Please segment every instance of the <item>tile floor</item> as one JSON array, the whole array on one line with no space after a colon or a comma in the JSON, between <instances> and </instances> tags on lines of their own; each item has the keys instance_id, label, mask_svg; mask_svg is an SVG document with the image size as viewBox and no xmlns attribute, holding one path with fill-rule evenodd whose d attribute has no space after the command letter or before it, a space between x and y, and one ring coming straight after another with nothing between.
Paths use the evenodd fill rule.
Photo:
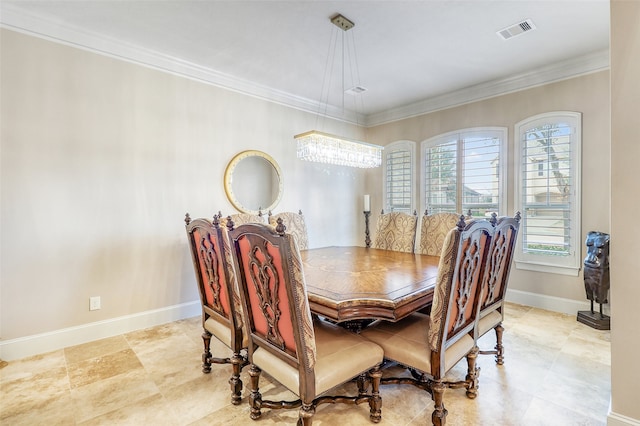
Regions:
<instances>
[{"instance_id":1,"label":"tile floor","mask_svg":"<svg viewBox=\"0 0 640 426\"><path fill-rule=\"evenodd\" d=\"M254 423L250 420L246 397L240 406L230 405L228 380L231 368L226 365L214 365L211 374L201 373L200 356L202 350L200 318L196 317L11 362L0 365L0 424L5 425L254 425L295 424L298 410L263 410L262 418ZM492 356L480 356L478 362L481 368L479 395L476 400L468 400L463 389L446 390L447 425L605 425L610 396L610 335L608 331L598 331L577 322L575 317L508 303L505 321L505 365L496 366ZM382 425L429 425L433 405L428 393L406 385L387 385L381 389L383 400ZM322 405L314 417L314 425L368 425L368 406ZM268 376L261 379L261 390L265 398L272 399L289 394L281 385L269 383ZM496 341L492 332L482 339L481 348L492 348ZM463 360L451 373L452 377L464 377L466 364ZM218 343L211 342L216 355L227 351ZM246 393L248 377L246 368L242 375ZM356 387L351 382L344 387Z\"/></svg>"}]
</instances>

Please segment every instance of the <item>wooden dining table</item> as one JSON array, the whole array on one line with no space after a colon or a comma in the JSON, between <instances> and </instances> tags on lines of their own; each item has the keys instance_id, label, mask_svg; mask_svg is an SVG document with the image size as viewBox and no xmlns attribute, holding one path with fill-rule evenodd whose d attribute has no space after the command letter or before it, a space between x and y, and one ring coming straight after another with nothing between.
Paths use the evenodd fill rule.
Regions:
<instances>
[{"instance_id":1,"label":"wooden dining table","mask_svg":"<svg viewBox=\"0 0 640 426\"><path fill-rule=\"evenodd\" d=\"M431 304L438 271L439 257L355 246L347 247L339 247L333 246L302 251L301 255L310 308L312 312L339 323L343 322L380 319L392 321L397 321L416 311L423 309Z\"/></svg>"}]
</instances>

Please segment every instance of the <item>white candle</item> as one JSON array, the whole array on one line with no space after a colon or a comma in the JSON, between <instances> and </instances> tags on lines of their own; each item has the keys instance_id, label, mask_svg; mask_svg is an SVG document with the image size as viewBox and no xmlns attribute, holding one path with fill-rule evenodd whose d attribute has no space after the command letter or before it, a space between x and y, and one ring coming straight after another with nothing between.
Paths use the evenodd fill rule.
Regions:
<instances>
[{"instance_id":1,"label":"white candle","mask_svg":"<svg viewBox=\"0 0 640 426\"><path fill-rule=\"evenodd\" d=\"M365 194L367 195L364 195L364 211L369 212L370 210L370 198L369 194Z\"/></svg>"}]
</instances>

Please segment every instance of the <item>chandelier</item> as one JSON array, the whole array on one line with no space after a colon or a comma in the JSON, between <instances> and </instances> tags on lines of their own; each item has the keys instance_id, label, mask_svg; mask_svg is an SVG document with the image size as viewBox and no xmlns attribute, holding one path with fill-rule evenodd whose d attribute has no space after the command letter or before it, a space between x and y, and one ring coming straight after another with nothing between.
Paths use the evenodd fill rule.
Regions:
<instances>
[{"instance_id":1,"label":"chandelier","mask_svg":"<svg viewBox=\"0 0 640 426\"><path fill-rule=\"evenodd\" d=\"M297 158L304 160L346 166L364 168L380 167L382 160L382 146L375 145L314 130L293 136L297 144ZM339 14L330 19L332 23L342 31L343 56L342 65L342 79L343 107L345 90L344 86L345 66L345 46L344 33L352 28L356 24ZM357 85L352 91L359 93L366 90ZM325 105L328 104L328 90ZM355 56L355 42L353 48ZM327 69L328 74L331 71Z\"/></svg>"},{"instance_id":2,"label":"chandelier","mask_svg":"<svg viewBox=\"0 0 640 426\"><path fill-rule=\"evenodd\" d=\"M297 142L297 157L303 160L347 166L363 168L373 168L381 165L381 159L382 147L329 134L320 132L314 130L294 136L294 138Z\"/></svg>"}]
</instances>

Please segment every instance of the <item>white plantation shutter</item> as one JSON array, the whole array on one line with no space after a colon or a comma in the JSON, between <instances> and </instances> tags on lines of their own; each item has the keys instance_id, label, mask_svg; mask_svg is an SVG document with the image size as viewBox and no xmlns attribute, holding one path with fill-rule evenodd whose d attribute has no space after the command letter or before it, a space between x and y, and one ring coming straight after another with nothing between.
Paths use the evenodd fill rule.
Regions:
<instances>
[{"instance_id":1,"label":"white plantation shutter","mask_svg":"<svg viewBox=\"0 0 640 426\"><path fill-rule=\"evenodd\" d=\"M423 172L421 205L429 214L441 212L469 213L476 217L487 217L493 212L501 213L504 209L504 157L507 135L506 128L481 128L479 129L467 129L433 138L422 143Z\"/></svg>"},{"instance_id":2,"label":"white plantation shutter","mask_svg":"<svg viewBox=\"0 0 640 426\"><path fill-rule=\"evenodd\" d=\"M577 275L580 267L580 180L581 117L580 113L564 112L555 112L532 117L516 124L516 196L516 204L522 215L520 230L520 238L516 253L516 265L520 268L546 271L572 275Z\"/></svg>"},{"instance_id":3,"label":"white plantation shutter","mask_svg":"<svg viewBox=\"0 0 640 426\"><path fill-rule=\"evenodd\" d=\"M423 151L425 159L424 165L425 175L425 194L426 204L425 209L428 209L429 214L445 212L462 212L458 207L457 182L457 139L453 138L454 140L444 141Z\"/></svg>"},{"instance_id":4,"label":"white plantation shutter","mask_svg":"<svg viewBox=\"0 0 640 426\"><path fill-rule=\"evenodd\" d=\"M470 211L474 217L484 217L493 212L505 214L507 212L500 212L499 203L501 197L500 178L500 156L501 140L497 132L484 132L480 134L475 132L463 136L461 141L462 147L462 181L464 185L461 189L462 193L462 212L466 213Z\"/></svg>"},{"instance_id":5,"label":"white plantation shutter","mask_svg":"<svg viewBox=\"0 0 640 426\"><path fill-rule=\"evenodd\" d=\"M400 141L387 145L384 150L384 163L385 167L384 172L384 207L385 212L399 212L412 213L414 209L413 207L414 191L414 177L413 179L415 143L408 141Z\"/></svg>"}]
</instances>

